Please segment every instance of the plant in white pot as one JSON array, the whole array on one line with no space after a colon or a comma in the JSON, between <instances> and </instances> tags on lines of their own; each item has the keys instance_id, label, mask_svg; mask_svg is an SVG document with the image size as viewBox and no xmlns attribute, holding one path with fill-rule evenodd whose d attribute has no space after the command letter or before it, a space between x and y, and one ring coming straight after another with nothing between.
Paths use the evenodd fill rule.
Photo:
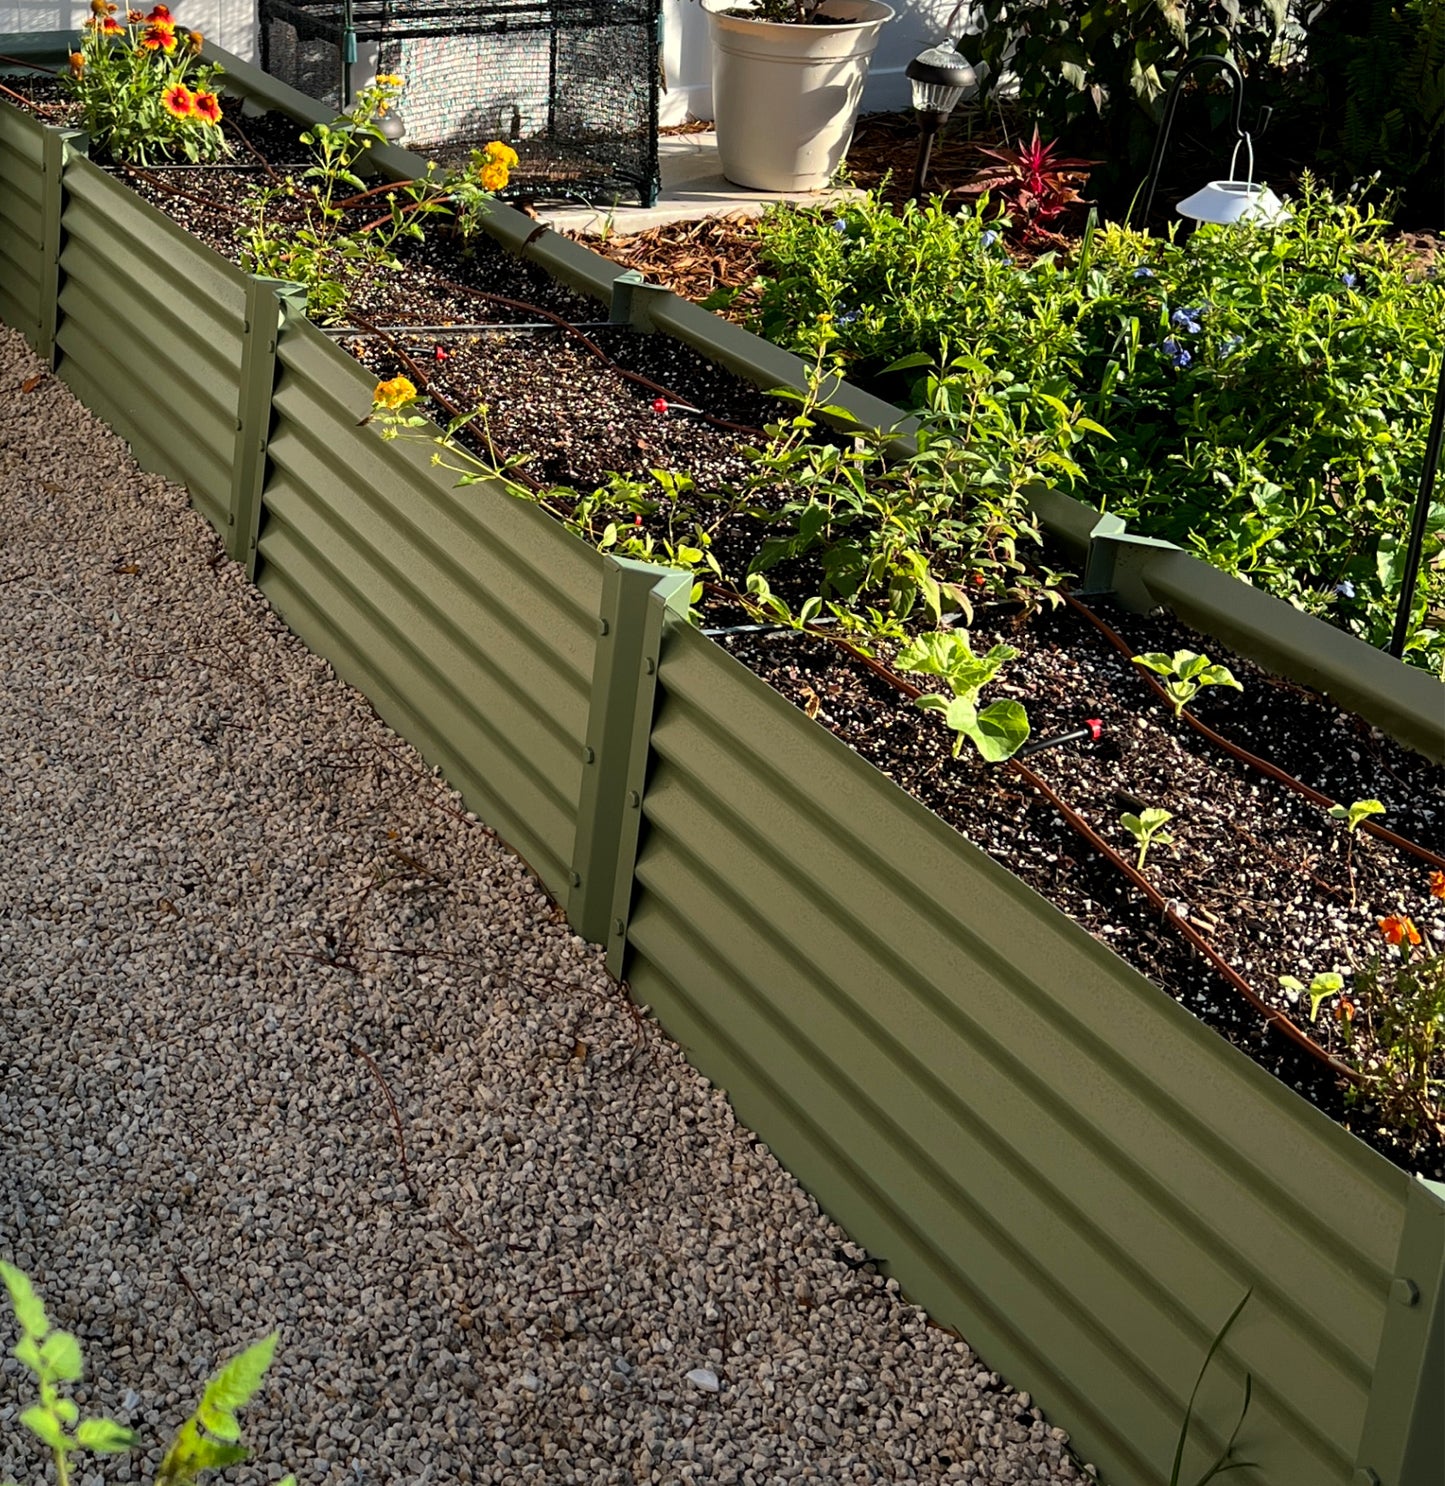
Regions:
<instances>
[{"instance_id":1,"label":"plant in white pot","mask_svg":"<svg viewBox=\"0 0 1445 1486\"><path fill-rule=\"evenodd\" d=\"M712 43L714 115L723 174L735 184L766 191L808 191L826 188L846 154L858 113L869 64L880 30L894 13L882 0L700 0L708 16Z\"/></svg>"}]
</instances>

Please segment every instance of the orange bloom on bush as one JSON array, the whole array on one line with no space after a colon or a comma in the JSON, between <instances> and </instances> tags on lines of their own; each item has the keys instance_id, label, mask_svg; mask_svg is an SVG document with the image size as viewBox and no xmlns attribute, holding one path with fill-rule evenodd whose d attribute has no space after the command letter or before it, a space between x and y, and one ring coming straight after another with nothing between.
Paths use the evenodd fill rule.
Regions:
<instances>
[{"instance_id":1,"label":"orange bloom on bush","mask_svg":"<svg viewBox=\"0 0 1445 1486\"><path fill-rule=\"evenodd\" d=\"M222 112L217 95L207 91L198 91L193 95L192 110L195 116L207 124L218 125L222 117Z\"/></svg>"},{"instance_id":2,"label":"orange bloom on bush","mask_svg":"<svg viewBox=\"0 0 1445 1486\"><path fill-rule=\"evenodd\" d=\"M498 192L505 188L509 179L507 168L499 164L489 164L482 169L479 179L483 189L490 192Z\"/></svg>"},{"instance_id":3,"label":"orange bloom on bush","mask_svg":"<svg viewBox=\"0 0 1445 1486\"><path fill-rule=\"evenodd\" d=\"M1377 921L1380 931L1389 944L1398 946L1404 943L1414 946L1421 944L1421 934L1408 916L1392 915Z\"/></svg>"},{"instance_id":4,"label":"orange bloom on bush","mask_svg":"<svg viewBox=\"0 0 1445 1486\"><path fill-rule=\"evenodd\" d=\"M166 90L162 96L162 102L167 111L177 118L185 119L192 116L196 98L184 84L176 83Z\"/></svg>"}]
</instances>

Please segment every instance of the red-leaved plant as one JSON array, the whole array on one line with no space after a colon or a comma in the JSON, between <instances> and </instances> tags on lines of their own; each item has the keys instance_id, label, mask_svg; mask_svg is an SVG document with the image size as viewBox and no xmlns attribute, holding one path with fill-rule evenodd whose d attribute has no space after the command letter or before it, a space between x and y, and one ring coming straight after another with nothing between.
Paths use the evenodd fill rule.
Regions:
<instances>
[{"instance_id":1,"label":"red-leaved plant","mask_svg":"<svg viewBox=\"0 0 1445 1486\"><path fill-rule=\"evenodd\" d=\"M1084 202L1078 189L1097 162L1085 159L1055 155L1057 142L1042 143L1036 123L1029 144L1016 147L977 147L980 154L999 163L983 167L964 189L970 197L986 193L1011 220L1013 233L1022 243L1031 244L1057 240L1056 223L1073 207Z\"/></svg>"}]
</instances>

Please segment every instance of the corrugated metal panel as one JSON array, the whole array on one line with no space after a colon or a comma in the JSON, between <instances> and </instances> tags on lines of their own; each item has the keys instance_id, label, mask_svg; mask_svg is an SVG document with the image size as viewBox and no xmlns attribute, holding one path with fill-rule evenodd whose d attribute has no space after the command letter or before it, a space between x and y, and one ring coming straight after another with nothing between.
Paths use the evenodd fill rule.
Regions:
<instances>
[{"instance_id":1,"label":"corrugated metal panel","mask_svg":"<svg viewBox=\"0 0 1445 1486\"><path fill-rule=\"evenodd\" d=\"M1072 1426L1078 1447L1120 1486L1164 1482L1190 1387L1214 1333L1249 1286L1254 1295L1204 1391L1206 1421L1228 1432L1247 1368L1257 1383L1243 1450L1271 1486L1320 1486L1349 1479L1366 1407L1409 1180L1258 1069L694 630L667 637L630 937L632 988L830 1211L891 1265L907 1290Z\"/></svg>"},{"instance_id":2,"label":"corrugated metal panel","mask_svg":"<svg viewBox=\"0 0 1445 1486\"><path fill-rule=\"evenodd\" d=\"M384 440L357 422L370 405L371 379L312 327L303 325L283 336L260 543L259 585L295 630L367 694L391 723L445 770L473 808L524 856L555 895L565 893L571 868L604 561L531 505L485 485L455 490L452 476L431 466L426 447Z\"/></svg>"},{"instance_id":3,"label":"corrugated metal panel","mask_svg":"<svg viewBox=\"0 0 1445 1486\"><path fill-rule=\"evenodd\" d=\"M85 159L73 159L66 169L65 245L62 249L58 370L79 396L129 441L144 464L186 484L197 506L220 532L225 533L235 441L247 277Z\"/></svg>"},{"instance_id":4,"label":"corrugated metal panel","mask_svg":"<svg viewBox=\"0 0 1445 1486\"><path fill-rule=\"evenodd\" d=\"M22 332L33 344L38 332L42 267L42 150L40 125L9 104L0 105L0 318Z\"/></svg>"}]
</instances>

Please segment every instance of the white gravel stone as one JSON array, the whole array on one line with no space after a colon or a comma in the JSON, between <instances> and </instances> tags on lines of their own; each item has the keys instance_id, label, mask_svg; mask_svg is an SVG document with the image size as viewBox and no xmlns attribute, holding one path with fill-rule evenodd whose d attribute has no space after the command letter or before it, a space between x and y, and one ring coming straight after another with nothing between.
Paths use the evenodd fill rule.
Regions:
<instances>
[{"instance_id":1,"label":"white gravel stone","mask_svg":"<svg viewBox=\"0 0 1445 1486\"><path fill-rule=\"evenodd\" d=\"M293 1469L302 1483L713 1483L1081 1480L1064 1436L867 1266L849 1242L649 1020L640 1030L597 952L571 933L530 873L354 692L286 630L177 489L144 472L9 330L0 330L0 1252L34 1275L57 1322L78 1332L87 1358L84 1406L123 1415L144 1435L142 1451L106 1470L107 1481L145 1481L210 1368L274 1326L282 1332L276 1365L245 1421L259 1482ZM0 1365L0 1478L35 1479L36 1462L12 1422L29 1395L9 1355Z\"/></svg>"}]
</instances>

